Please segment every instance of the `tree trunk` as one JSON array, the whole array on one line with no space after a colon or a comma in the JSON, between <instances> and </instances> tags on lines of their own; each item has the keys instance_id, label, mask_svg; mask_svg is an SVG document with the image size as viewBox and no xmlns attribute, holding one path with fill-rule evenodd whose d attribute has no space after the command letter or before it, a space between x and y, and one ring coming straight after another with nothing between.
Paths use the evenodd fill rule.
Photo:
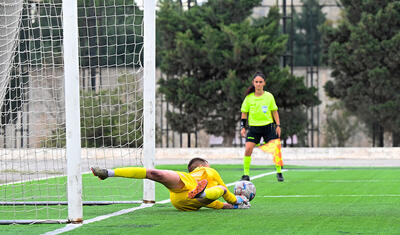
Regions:
<instances>
[{"instance_id":1,"label":"tree trunk","mask_svg":"<svg viewBox=\"0 0 400 235\"><path fill-rule=\"evenodd\" d=\"M91 88L94 92L96 89L96 69L94 66L90 68L90 72L91 84Z\"/></svg>"},{"instance_id":2,"label":"tree trunk","mask_svg":"<svg viewBox=\"0 0 400 235\"><path fill-rule=\"evenodd\" d=\"M376 130L375 126L376 126L374 122L372 125L372 143L373 147L376 147L375 141L376 137L375 139L376 132Z\"/></svg>"},{"instance_id":3,"label":"tree trunk","mask_svg":"<svg viewBox=\"0 0 400 235\"><path fill-rule=\"evenodd\" d=\"M223 147L232 147L233 138L234 134L225 134L223 137Z\"/></svg>"},{"instance_id":4,"label":"tree trunk","mask_svg":"<svg viewBox=\"0 0 400 235\"><path fill-rule=\"evenodd\" d=\"M384 147L384 128L380 125L378 123L374 123L373 126L372 135L373 143L373 147Z\"/></svg>"},{"instance_id":5,"label":"tree trunk","mask_svg":"<svg viewBox=\"0 0 400 235\"><path fill-rule=\"evenodd\" d=\"M395 147L400 147L400 132L397 132L393 131L392 134L392 146Z\"/></svg>"},{"instance_id":6,"label":"tree trunk","mask_svg":"<svg viewBox=\"0 0 400 235\"><path fill-rule=\"evenodd\" d=\"M382 126L378 125L378 136L379 146L377 147L384 147L384 128Z\"/></svg>"}]
</instances>

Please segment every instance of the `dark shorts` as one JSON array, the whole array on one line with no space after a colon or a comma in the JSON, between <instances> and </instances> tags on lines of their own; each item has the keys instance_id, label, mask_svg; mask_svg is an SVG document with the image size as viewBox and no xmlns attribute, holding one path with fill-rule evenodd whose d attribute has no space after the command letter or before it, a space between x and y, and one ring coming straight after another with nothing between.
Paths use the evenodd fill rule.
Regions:
<instances>
[{"instance_id":1,"label":"dark shorts","mask_svg":"<svg viewBox=\"0 0 400 235\"><path fill-rule=\"evenodd\" d=\"M256 144L260 143L261 137L262 137L264 142L266 143L273 139L275 139L279 138L277 134L276 133L276 127L274 123L272 123L265 126L250 126L247 134L246 141L247 142L252 142Z\"/></svg>"}]
</instances>

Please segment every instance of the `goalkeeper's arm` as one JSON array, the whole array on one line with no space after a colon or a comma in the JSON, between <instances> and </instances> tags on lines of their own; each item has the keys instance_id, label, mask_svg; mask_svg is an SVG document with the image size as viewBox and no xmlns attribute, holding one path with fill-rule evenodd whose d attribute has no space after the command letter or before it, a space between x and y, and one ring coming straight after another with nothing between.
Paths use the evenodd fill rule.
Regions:
<instances>
[{"instance_id":1,"label":"goalkeeper's arm","mask_svg":"<svg viewBox=\"0 0 400 235\"><path fill-rule=\"evenodd\" d=\"M236 202L234 204L228 203L223 203L223 208L221 209L246 209L250 208L251 205L247 198L244 196L238 196L240 195L234 197L236 197Z\"/></svg>"}]
</instances>

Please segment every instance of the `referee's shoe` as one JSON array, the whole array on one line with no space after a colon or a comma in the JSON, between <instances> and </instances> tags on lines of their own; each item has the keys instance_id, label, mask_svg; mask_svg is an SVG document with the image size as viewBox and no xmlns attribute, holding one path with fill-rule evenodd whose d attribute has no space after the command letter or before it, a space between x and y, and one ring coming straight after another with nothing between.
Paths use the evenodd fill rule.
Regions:
<instances>
[{"instance_id":1,"label":"referee's shoe","mask_svg":"<svg viewBox=\"0 0 400 235\"><path fill-rule=\"evenodd\" d=\"M282 173L277 173L277 178L278 182L283 182L284 180Z\"/></svg>"},{"instance_id":2,"label":"referee's shoe","mask_svg":"<svg viewBox=\"0 0 400 235\"><path fill-rule=\"evenodd\" d=\"M250 177L247 175L243 175L241 179L243 181L250 181Z\"/></svg>"}]
</instances>

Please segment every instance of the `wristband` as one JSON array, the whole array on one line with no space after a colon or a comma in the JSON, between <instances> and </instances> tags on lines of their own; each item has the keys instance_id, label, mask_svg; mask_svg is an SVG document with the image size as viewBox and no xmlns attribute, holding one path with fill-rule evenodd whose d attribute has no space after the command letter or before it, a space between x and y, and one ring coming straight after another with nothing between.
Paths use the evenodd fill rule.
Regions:
<instances>
[{"instance_id":1,"label":"wristband","mask_svg":"<svg viewBox=\"0 0 400 235\"><path fill-rule=\"evenodd\" d=\"M247 119L241 119L240 124L240 128L243 129L241 128L246 128L247 123Z\"/></svg>"}]
</instances>

